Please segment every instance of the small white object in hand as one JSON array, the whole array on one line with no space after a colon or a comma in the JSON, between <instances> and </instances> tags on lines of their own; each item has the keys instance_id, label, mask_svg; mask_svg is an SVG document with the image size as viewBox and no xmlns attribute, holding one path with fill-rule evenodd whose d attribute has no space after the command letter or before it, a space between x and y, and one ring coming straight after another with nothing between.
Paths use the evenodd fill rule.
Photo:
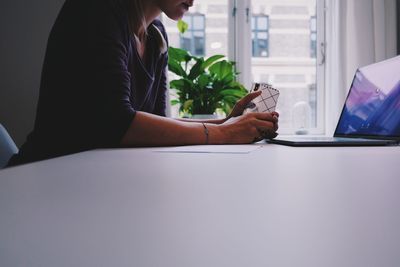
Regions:
<instances>
[{"instance_id":1,"label":"small white object in hand","mask_svg":"<svg viewBox=\"0 0 400 267\"><path fill-rule=\"evenodd\" d=\"M266 83L253 83L252 88L250 92L253 92L261 90L262 91L261 95L257 97L252 101L248 107L245 112L274 112L277 104L278 98L280 94L279 90L278 90L274 88L270 85Z\"/></svg>"}]
</instances>

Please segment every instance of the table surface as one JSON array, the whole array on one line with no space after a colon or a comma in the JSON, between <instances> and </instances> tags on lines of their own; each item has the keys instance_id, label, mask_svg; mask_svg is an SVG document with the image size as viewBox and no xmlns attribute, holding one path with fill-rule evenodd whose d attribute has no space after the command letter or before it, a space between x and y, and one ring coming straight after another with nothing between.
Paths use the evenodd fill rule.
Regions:
<instances>
[{"instance_id":1,"label":"table surface","mask_svg":"<svg viewBox=\"0 0 400 267\"><path fill-rule=\"evenodd\" d=\"M400 147L330 147L296 148L262 143L260 148L248 154L160 153L151 148L96 150L7 169L0 171L0 266L58 267L79 266L201 267L227 266L231 267L300 266L352 266L400 266Z\"/></svg>"}]
</instances>

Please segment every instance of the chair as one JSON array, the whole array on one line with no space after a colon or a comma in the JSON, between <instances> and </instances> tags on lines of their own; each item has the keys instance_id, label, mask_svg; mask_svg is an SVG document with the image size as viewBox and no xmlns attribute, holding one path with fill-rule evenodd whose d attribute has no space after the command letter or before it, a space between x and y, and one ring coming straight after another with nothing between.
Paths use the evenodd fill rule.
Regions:
<instances>
[{"instance_id":1,"label":"chair","mask_svg":"<svg viewBox=\"0 0 400 267\"><path fill-rule=\"evenodd\" d=\"M0 124L0 169L4 168L7 164L9 160L13 155L14 154L18 153L18 149L16 145L10 136L5 128Z\"/></svg>"}]
</instances>

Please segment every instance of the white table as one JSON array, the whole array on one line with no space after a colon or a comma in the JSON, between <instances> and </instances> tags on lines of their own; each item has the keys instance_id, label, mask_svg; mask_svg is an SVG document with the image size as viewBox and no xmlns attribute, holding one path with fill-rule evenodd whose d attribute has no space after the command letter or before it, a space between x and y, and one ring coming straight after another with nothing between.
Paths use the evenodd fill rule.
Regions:
<instances>
[{"instance_id":1,"label":"white table","mask_svg":"<svg viewBox=\"0 0 400 267\"><path fill-rule=\"evenodd\" d=\"M23 266L36 267L111 267L203 267L330 266L335 267L400 266L400 147L295 148L266 144L261 148L249 154L212 154L156 153L154 148L132 149L96 150L0 171L0 266L9 267Z\"/></svg>"}]
</instances>

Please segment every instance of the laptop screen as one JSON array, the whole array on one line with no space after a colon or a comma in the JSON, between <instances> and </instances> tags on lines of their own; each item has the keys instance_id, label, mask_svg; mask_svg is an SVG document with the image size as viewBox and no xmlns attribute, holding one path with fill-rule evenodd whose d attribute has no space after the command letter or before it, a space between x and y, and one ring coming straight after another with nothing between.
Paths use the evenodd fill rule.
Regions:
<instances>
[{"instance_id":1,"label":"laptop screen","mask_svg":"<svg viewBox=\"0 0 400 267\"><path fill-rule=\"evenodd\" d=\"M335 132L335 136L340 136L388 138L400 138L400 56L377 63L358 69L355 75Z\"/></svg>"}]
</instances>

